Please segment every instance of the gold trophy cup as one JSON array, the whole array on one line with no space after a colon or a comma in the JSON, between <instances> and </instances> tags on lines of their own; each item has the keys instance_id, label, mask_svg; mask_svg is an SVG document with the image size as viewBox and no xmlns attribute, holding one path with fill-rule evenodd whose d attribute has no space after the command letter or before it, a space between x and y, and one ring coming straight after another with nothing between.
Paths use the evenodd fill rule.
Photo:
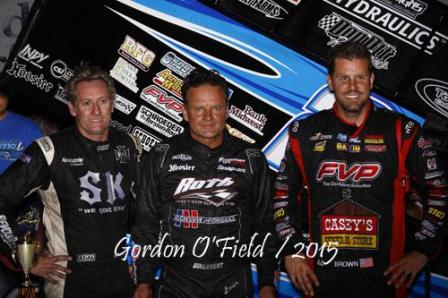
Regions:
<instances>
[{"instance_id":1,"label":"gold trophy cup","mask_svg":"<svg viewBox=\"0 0 448 298\"><path fill-rule=\"evenodd\" d=\"M34 239L31 238L29 234L26 234L21 241L17 244L17 258L22 268L24 275L24 280L18 290L20 298L35 298L35 288L30 278L30 272L31 268L35 265L36 257L35 247L36 245Z\"/></svg>"}]
</instances>

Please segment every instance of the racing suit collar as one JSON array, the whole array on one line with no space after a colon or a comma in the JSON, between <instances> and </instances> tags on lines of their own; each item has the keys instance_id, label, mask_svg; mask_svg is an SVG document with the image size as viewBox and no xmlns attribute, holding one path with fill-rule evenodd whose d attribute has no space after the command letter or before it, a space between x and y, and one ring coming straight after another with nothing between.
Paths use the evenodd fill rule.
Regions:
<instances>
[{"instance_id":1,"label":"racing suit collar","mask_svg":"<svg viewBox=\"0 0 448 298\"><path fill-rule=\"evenodd\" d=\"M88 139L83 136L82 135L76 127L74 127L74 129L75 135L80 142L82 144L89 149L94 152L100 152L107 151L110 147L109 137L107 141L98 142ZM110 130L109 132L109 136L110 136Z\"/></svg>"},{"instance_id":2,"label":"racing suit collar","mask_svg":"<svg viewBox=\"0 0 448 298\"><path fill-rule=\"evenodd\" d=\"M227 146L230 135L227 130L228 129L224 129L223 134L223 142L218 146L214 148L211 148L197 141L191 137L190 133L188 128L187 128L184 134L184 138L187 139L185 143L189 144L190 147L192 151L197 153L200 155L204 154L204 156L212 157L213 156L218 155L225 151Z\"/></svg>"},{"instance_id":3,"label":"racing suit collar","mask_svg":"<svg viewBox=\"0 0 448 298\"><path fill-rule=\"evenodd\" d=\"M372 107L373 106L371 100L369 100L368 105L368 109L365 118L360 126L358 127L353 123L347 122L339 113L337 109L336 103L333 104L333 112L335 116L339 121L345 125L352 127L354 130L354 132L350 134L350 137L357 137L363 130L369 118L370 118Z\"/></svg>"}]
</instances>

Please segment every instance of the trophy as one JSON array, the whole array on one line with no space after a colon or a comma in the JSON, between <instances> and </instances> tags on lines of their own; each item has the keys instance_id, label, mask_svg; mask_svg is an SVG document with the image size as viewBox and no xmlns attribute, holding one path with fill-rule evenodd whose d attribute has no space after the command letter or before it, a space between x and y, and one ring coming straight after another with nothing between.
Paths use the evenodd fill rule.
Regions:
<instances>
[{"instance_id":1,"label":"trophy","mask_svg":"<svg viewBox=\"0 0 448 298\"><path fill-rule=\"evenodd\" d=\"M31 268L35 265L36 258L35 247L35 242L32 238L28 232L17 245L17 258L23 270L25 279L24 280L18 289L19 296L17 297L24 298L35 298L35 288L30 278L30 272Z\"/></svg>"}]
</instances>

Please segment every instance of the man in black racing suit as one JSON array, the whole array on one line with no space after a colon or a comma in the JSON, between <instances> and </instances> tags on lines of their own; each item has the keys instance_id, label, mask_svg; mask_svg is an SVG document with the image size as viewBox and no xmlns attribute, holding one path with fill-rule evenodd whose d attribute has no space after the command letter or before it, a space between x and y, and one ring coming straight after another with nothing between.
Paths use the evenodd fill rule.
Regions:
<instances>
[{"instance_id":1,"label":"man in black racing suit","mask_svg":"<svg viewBox=\"0 0 448 298\"><path fill-rule=\"evenodd\" d=\"M325 110L292 124L289 133L289 141L275 184L274 215L278 236L287 243L284 247L285 265L293 283L308 295L314 294L318 297L406 297L405 285L409 286L430 257L437 252L439 235L445 223L447 209L448 189L444 166L439 160L431 144L422 134L417 123L400 115L374 107L369 97L374 78L368 50L364 46L351 42L334 47L330 56L328 81L330 89L335 93L336 101L332 110ZM406 242L404 194L409 183L409 172L418 182L421 194L426 198L425 215L418 232ZM309 240L303 236L302 221L309 225ZM314 246L314 251L301 249L299 244L308 242ZM325 249L332 242L333 249ZM334 260L334 246L338 249ZM304 219L300 214L308 213Z\"/></svg>"},{"instance_id":2,"label":"man in black racing suit","mask_svg":"<svg viewBox=\"0 0 448 298\"><path fill-rule=\"evenodd\" d=\"M16 244L14 221L14 211L22 202L22 198L34 190L39 190L44 206L43 222L46 230L46 253L40 256L38 263L31 272L46 279L45 292L47 297L132 297L134 286L127 264L114 256L114 248L127 231L130 202L134 199L131 191L136 181L141 149L140 144L131 136L109 128L113 108L115 91L112 79L108 74L95 67L85 66L77 68L67 87L70 112L76 118L76 127L36 140L23 154L0 178L0 213L1 237L5 250L14 251Z\"/></svg>"},{"instance_id":3,"label":"man in black racing suit","mask_svg":"<svg viewBox=\"0 0 448 298\"><path fill-rule=\"evenodd\" d=\"M224 128L228 112L226 81L213 71L196 70L184 81L183 94L186 100L184 118L189 124L189 130L165 143L158 144L152 149L144 166L141 191L137 196L137 219L133 231L134 240L144 248L148 248L146 258L141 255L137 262L137 297L147 297L151 291L153 263L157 262L150 255L157 255L153 247L159 242L162 252L160 261L166 269L155 292L162 297L247 297L252 294L251 271L250 262L256 262L260 297L274 297L275 248L273 235L274 231L272 216L271 190L268 166L264 156L260 150L230 135Z\"/></svg>"}]
</instances>

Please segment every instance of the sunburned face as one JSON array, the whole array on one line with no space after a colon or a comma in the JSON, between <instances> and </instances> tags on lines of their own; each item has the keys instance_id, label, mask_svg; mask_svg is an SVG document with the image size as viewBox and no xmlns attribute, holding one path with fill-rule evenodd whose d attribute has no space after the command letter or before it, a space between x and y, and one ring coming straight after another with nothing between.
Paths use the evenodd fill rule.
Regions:
<instances>
[{"instance_id":1,"label":"sunburned face","mask_svg":"<svg viewBox=\"0 0 448 298\"><path fill-rule=\"evenodd\" d=\"M368 60L357 58L352 59L338 58L335 61L333 74L328 76L327 78L330 89L334 92L336 100L336 106L341 116L351 122L355 122L365 114L369 102L370 92L373 87L374 78L374 74L369 72L368 65L369 65Z\"/></svg>"},{"instance_id":2,"label":"sunburned face","mask_svg":"<svg viewBox=\"0 0 448 298\"><path fill-rule=\"evenodd\" d=\"M184 114L184 120L188 122L192 138L199 142L212 148L219 146L222 142L223 138L223 132L228 114L227 100L225 91L219 86L215 86L207 84L190 88L187 94Z\"/></svg>"},{"instance_id":3,"label":"sunburned face","mask_svg":"<svg viewBox=\"0 0 448 298\"><path fill-rule=\"evenodd\" d=\"M91 81L84 81L77 84L75 88L76 90L76 99L74 103L69 102L69 110L71 115L75 117L76 125L81 135L93 141L106 141L108 137L109 127L114 104L114 99L112 98L106 83L101 80L95 80Z\"/></svg>"}]
</instances>

